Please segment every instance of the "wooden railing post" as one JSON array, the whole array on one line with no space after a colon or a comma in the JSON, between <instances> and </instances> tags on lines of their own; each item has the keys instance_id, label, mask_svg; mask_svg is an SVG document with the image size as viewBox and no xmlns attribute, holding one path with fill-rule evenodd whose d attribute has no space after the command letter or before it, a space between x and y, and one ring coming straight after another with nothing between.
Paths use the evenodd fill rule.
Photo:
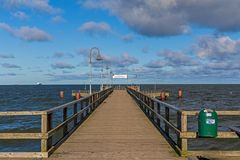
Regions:
<instances>
[{"instance_id":1,"label":"wooden railing post","mask_svg":"<svg viewBox=\"0 0 240 160\"><path fill-rule=\"evenodd\" d=\"M155 108L155 104L153 100L151 99L150 98L150 103L151 105L150 106L153 111L151 111L151 117L154 122L155 120L155 113L153 112Z\"/></svg>"},{"instance_id":2,"label":"wooden railing post","mask_svg":"<svg viewBox=\"0 0 240 160\"><path fill-rule=\"evenodd\" d=\"M67 114L68 108L66 107L64 108L63 109L63 121L66 121L67 120L67 116L68 112ZM68 132L68 124L67 122L63 128L63 136L65 136Z\"/></svg>"},{"instance_id":3,"label":"wooden railing post","mask_svg":"<svg viewBox=\"0 0 240 160\"><path fill-rule=\"evenodd\" d=\"M98 94L96 94L95 97L95 108L99 107L98 106L98 100L97 102L98 98Z\"/></svg>"},{"instance_id":4,"label":"wooden railing post","mask_svg":"<svg viewBox=\"0 0 240 160\"><path fill-rule=\"evenodd\" d=\"M94 96L89 97L88 105L89 104L90 105L89 107L88 116L91 112L92 108L92 97Z\"/></svg>"},{"instance_id":5,"label":"wooden railing post","mask_svg":"<svg viewBox=\"0 0 240 160\"><path fill-rule=\"evenodd\" d=\"M142 96L139 92L139 95L140 105L139 105L142 110Z\"/></svg>"},{"instance_id":6,"label":"wooden railing post","mask_svg":"<svg viewBox=\"0 0 240 160\"><path fill-rule=\"evenodd\" d=\"M92 96L90 101L91 105L91 109L90 114L94 109L94 93L93 96Z\"/></svg>"},{"instance_id":7,"label":"wooden railing post","mask_svg":"<svg viewBox=\"0 0 240 160\"><path fill-rule=\"evenodd\" d=\"M142 95L142 101L145 103L145 96ZM145 104L143 104L142 106L142 110L145 111Z\"/></svg>"},{"instance_id":8,"label":"wooden railing post","mask_svg":"<svg viewBox=\"0 0 240 160\"><path fill-rule=\"evenodd\" d=\"M79 111L80 109L80 112L83 108L83 102L81 100L80 105ZM82 121L83 117L83 113L81 113L80 116L80 124Z\"/></svg>"},{"instance_id":9,"label":"wooden railing post","mask_svg":"<svg viewBox=\"0 0 240 160\"><path fill-rule=\"evenodd\" d=\"M96 104L97 96L97 92L94 96L93 102L94 104L94 111L97 107L97 102Z\"/></svg>"},{"instance_id":10,"label":"wooden railing post","mask_svg":"<svg viewBox=\"0 0 240 160\"><path fill-rule=\"evenodd\" d=\"M148 101L148 100L146 96L145 97L145 105L146 103L145 108L145 112L148 113L148 107L147 109Z\"/></svg>"},{"instance_id":11,"label":"wooden railing post","mask_svg":"<svg viewBox=\"0 0 240 160\"><path fill-rule=\"evenodd\" d=\"M41 132L46 135L47 135L48 131L50 131L52 128L52 113L46 114L48 113L45 113L41 115ZM52 144L52 137L48 137L46 138L42 138L41 141L41 152L46 152L51 148Z\"/></svg>"},{"instance_id":12,"label":"wooden railing post","mask_svg":"<svg viewBox=\"0 0 240 160\"><path fill-rule=\"evenodd\" d=\"M178 112L177 115L177 125L178 129L182 132L180 133L184 132L187 132L187 115L184 114L184 112ZM177 137L177 143L179 147L181 150L181 156L183 156L187 154L188 147L188 143L187 139L184 139L180 138L180 134L178 134Z\"/></svg>"},{"instance_id":13,"label":"wooden railing post","mask_svg":"<svg viewBox=\"0 0 240 160\"><path fill-rule=\"evenodd\" d=\"M142 94L138 93L138 104L140 107L141 109L142 104L141 99L141 95Z\"/></svg>"},{"instance_id":14,"label":"wooden railing post","mask_svg":"<svg viewBox=\"0 0 240 160\"><path fill-rule=\"evenodd\" d=\"M148 96L147 99L147 107L148 105L149 107L150 101L149 97ZM147 112L148 116L150 115L150 111L148 107L147 108Z\"/></svg>"},{"instance_id":15,"label":"wooden railing post","mask_svg":"<svg viewBox=\"0 0 240 160\"><path fill-rule=\"evenodd\" d=\"M94 94L93 99L93 110L97 109L96 108L96 102L95 104L96 98L96 94Z\"/></svg>"},{"instance_id":16,"label":"wooden railing post","mask_svg":"<svg viewBox=\"0 0 240 160\"><path fill-rule=\"evenodd\" d=\"M83 115L83 119L85 119L86 115L87 117L88 110L84 110ZM83 109L85 109L87 107L87 103L85 99L83 103Z\"/></svg>"},{"instance_id":17,"label":"wooden railing post","mask_svg":"<svg viewBox=\"0 0 240 160\"><path fill-rule=\"evenodd\" d=\"M165 108L165 118L169 123L169 109L166 105ZM165 132L168 137L169 135L169 127L167 123L165 123Z\"/></svg>"},{"instance_id":18,"label":"wooden railing post","mask_svg":"<svg viewBox=\"0 0 240 160\"><path fill-rule=\"evenodd\" d=\"M77 109L78 103L75 103L74 105L73 112L74 116L77 112ZM77 121L78 117L77 115L74 119L74 126L76 126L78 122Z\"/></svg>"},{"instance_id":19,"label":"wooden railing post","mask_svg":"<svg viewBox=\"0 0 240 160\"><path fill-rule=\"evenodd\" d=\"M157 103L157 107L156 105L157 109L157 113L160 115L161 112L159 111L161 110L160 106L161 108L160 103ZM157 124L160 128L160 118L157 117Z\"/></svg>"}]
</instances>

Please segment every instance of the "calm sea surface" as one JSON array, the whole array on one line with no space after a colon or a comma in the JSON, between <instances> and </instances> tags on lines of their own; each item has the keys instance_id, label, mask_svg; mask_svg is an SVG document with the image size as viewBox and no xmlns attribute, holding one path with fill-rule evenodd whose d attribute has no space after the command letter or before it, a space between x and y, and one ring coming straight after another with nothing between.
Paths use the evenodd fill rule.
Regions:
<instances>
[{"instance_id":1,"label":"calm sea surface","mask_svg":"<svg viewBox=\"0 0 240 160\"><path fill-rule=\"evenodd\" d=\"M141 85L141 90L164 90L170 92L170 98L165 102L176 106L185 110L199 110L203 108L209 108L219 110L240 110L240 85L156 85ZM81 90L85 89L86 85L49 85L29 86L16 85L12 86L0 86L0 111L28 111L45 110L63 104L72 100L71 94L72 90ZM14 117L0 117L0 132L40 132L40 116L16 116ZM240 141L235 139L233 140L190 140L189 147L192 149L216 149L218 148L227 150L240 148ZM0 151L40 151L40 140L0 140ZM227 126L236 125L240 126L240 116L238 117L220 117L219 124L219 129L225 131L229 130ZM189 119L189 124L188 129L194 131L197 129L197 119L194 117ZM55 115L55 120L53 125L56 126L61 120L61 116L60 113ZM183 91L184 98L179 100L177 97L177 93L180 87ZM65 94L65 99L59 99L59 92L64 90ZM99 86L93 86L93 89L99 90ZM31 146L30 148L25 146ZM71 114L70 110L69 114Z\"/></svg>"}]
</instances>

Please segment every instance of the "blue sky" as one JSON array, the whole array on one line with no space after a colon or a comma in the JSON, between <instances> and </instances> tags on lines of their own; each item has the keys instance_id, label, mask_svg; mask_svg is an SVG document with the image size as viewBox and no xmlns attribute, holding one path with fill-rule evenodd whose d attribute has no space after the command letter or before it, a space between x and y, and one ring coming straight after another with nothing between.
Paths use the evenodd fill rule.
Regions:
<instances>
[{"instance_id":1,"label":"blue sky","mask_svg":"<svg viewBox=\"0 0 240 160\"><path fill-rule=\"evenodd\" d=\"M114 74L129 74L129 83L188 83L239 83L240 63L240 42L239 38L240 24L240 10L235 6L240 6L240 1L234 0L227 1L223 0L215 1L205 0L201 1L191 0L187 1L175 0L141 0L135 1L117 0L0 0L0 84L35 84L39 82L46 84L81 84L88 83L89 73L88 61L90 48L98 47L103 58L103 62L93 61L93 75L95 83L100 83L101 66L104 66L104 83L109 82L110 70ZM126 80L115 80L115 83L126 83ZM111 69L106 70L107 66Z\"/></svg>"}]
</instances>

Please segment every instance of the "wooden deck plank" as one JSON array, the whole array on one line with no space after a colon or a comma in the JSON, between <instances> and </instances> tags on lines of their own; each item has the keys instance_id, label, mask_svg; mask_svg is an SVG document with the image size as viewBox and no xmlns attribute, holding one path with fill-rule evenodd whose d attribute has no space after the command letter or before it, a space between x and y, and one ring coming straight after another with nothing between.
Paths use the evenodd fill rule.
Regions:
<instances>
[{"instance_id":1,"label":"wooden deck plank","mask_svg":"<svg viewBox=\"0 0 240 160\"><path fill-rule=\"evenodd\" d=\"M126 91L114 91L109 97L68 139L47 159L54 160L80 159L83 160L119 160L127 159L142 160L174 160L185 159L177 156L173 150L157 130L151 123L131 98Z\"/></svg>"}]
</instances>

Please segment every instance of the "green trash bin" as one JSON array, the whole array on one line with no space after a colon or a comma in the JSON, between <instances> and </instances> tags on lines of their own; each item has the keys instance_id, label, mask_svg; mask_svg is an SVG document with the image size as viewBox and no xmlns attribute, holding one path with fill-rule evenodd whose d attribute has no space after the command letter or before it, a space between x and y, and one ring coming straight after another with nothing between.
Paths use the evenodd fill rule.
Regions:
<instances>
[{"instance_id":1,"label":"green trash bin","mask_svg":"<svg viewBox=\"0 0 240 160\"><path fill-rule=\"evenodd\" d=\"M198 117L198 137L214 138L217 137L218 123L218 117L216 111L208 109L204 109L200 111Z\"/></svg>"}]
</instances>

